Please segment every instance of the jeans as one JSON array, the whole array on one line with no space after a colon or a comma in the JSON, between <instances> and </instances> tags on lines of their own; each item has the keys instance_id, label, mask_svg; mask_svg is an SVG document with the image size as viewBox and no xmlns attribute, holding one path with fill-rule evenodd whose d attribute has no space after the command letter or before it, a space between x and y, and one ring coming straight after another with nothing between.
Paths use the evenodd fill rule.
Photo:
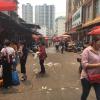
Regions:
<instances>
[{"instance_id":1,"label":"jeans","mask_svg":"<svg viewBox=\"0 0 100 100\"><path fill-rule=\"evenodd\" d=\"M85 79L81 79L82 89L82 91L81 100L87 100L87 98L91 89L92 85L95 91L97 100L100 100L100 84L97 83L91 84L87 79L83 78Z\"/></svg>"},{"instance_id":2,"label":"jeans","mask_svg":"<svg viewBox=\"0 0 100 100\"><path fill-rule=\"evenodd\" d=\"M26 74L26 65L25 67L26 63L21 63L21 73Z\"/></svg>"},{"instance_id":3,"label":"jeans","mask_svg":"<svg viewBox=\"0 0 100 100\"><path fill-rule=\"evenodd\" d=\"M11 65L7 63L4 63L3 68L3 87L6 88L12 85L12 74Z\"/></svg>"}]
</instances>

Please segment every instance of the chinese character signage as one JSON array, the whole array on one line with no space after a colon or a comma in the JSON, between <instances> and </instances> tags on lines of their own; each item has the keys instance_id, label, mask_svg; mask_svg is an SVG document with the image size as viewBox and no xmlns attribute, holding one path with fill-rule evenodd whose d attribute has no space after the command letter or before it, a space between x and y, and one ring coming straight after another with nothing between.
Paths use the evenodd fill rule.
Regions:
<instances>
[{"instance_id":1,"label":"chinese character signage","mask_svg":"<svg viewBox=\"0 0 100 100\"><path fill-rule=\"evenodd\" d=\"M72 26L73 28L81 24L82 22L82 7L80 8L76 11L72 17Z\"/></svg>"}]
</instances>

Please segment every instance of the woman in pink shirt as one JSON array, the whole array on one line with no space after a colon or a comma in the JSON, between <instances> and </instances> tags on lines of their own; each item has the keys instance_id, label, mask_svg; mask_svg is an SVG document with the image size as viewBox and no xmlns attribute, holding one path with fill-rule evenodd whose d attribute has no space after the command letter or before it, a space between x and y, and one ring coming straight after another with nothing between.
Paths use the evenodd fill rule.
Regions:
<instances>
[{"instance_id":1,"label":"woman in pink shirt","mask_svg":"<svg viewBox=\"0 0 100 100\"><path fill-rule=\"evenodd\" d=\"M95 91L97 100L100 100L100 83L91 83L88 78L87 72L86 71L87 69L91 69L95 68L96 71L100 72L100 37L96 36L94 36L92 40L92 45L87 47L83 52L82 55L82 64L83 68L81 73L81 77L82 91L81 100L87 100L87 98L89 94L91 87L93 86Z\"/></svg>"}]
</instances>

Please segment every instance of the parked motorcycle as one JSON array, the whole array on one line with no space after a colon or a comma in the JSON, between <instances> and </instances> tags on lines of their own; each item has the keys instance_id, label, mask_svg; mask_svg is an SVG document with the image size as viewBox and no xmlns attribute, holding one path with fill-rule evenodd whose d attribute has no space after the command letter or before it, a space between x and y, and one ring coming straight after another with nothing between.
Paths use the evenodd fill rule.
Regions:
<instances>
[{"instance_id":1,"label":"parked motorcycle","mask_svg":"<svg viewBox=\"0 0 100 100\"><path fill-rule=\"evenodd\" d=\"M74 47L74 50L72 50L76 53L82 51L84 48L84 46L82 42L77 42Z\"/></svg>"}]
</instances>

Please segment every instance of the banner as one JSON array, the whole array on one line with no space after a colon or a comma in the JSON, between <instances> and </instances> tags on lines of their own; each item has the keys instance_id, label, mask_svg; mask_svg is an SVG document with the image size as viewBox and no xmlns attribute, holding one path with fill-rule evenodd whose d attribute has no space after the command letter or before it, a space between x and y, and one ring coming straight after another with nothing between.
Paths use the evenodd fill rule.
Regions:
<instances>
[{"instance_id":1,"label":"banner","mask_svg":"<svg viewBox=\"0 0 100 100\"><path fill-rule=\"evenodd\" d=\"M18 0L0 0L0 11L12 11L16 10L17 6L17 5L16 1Z\"/></svg>"}]
</instances>

